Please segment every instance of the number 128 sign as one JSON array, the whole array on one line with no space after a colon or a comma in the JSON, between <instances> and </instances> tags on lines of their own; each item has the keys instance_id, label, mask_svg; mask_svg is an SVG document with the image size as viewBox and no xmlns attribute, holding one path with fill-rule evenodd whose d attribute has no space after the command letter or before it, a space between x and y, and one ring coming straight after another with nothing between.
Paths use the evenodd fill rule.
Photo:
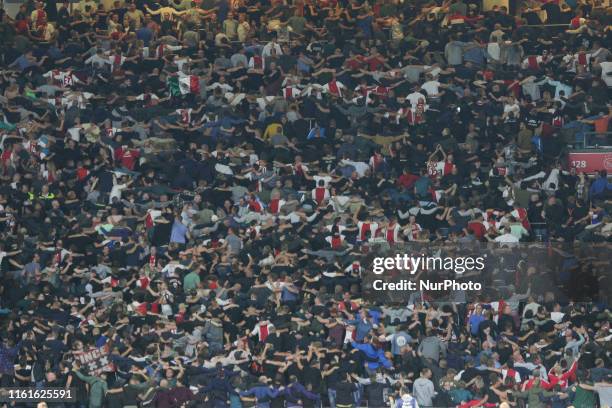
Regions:
<instances>
[{"instance_id":1,"label":"number 128 sign","mask_svg":"<svg viewBox=\"0 0 612 408\"><path fill-rule=\"evenodd\" d=\"M594 173L603 170L612 171L612 151L604 150L599 149L599 150L590 151L570 152L568 155L568 166L571 168L575 168L577 172L590 173Z\"/></svg>"}]
</instances>

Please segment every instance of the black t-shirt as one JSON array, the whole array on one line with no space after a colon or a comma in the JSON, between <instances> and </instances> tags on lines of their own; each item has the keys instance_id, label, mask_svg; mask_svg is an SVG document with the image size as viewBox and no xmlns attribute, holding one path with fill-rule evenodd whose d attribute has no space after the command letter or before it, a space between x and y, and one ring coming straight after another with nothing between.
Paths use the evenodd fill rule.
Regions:
<instances>
[{"instance_id":1,"label":"black t-shirt","mask_svg":"<svg viewBox=\"0 0 612 408\"><path fill-rule=\"evenodd\" d=\"M336 395L336 403L342 405L350 405L354 404L353 392L356 390L356 384L345 381L341 381L335 385Z\"/></svg>"},{"instance_id":2,"label":"black t-shirt","mask_svg":"<svg viewBox=\"0 0 612 408\"><path fill-rule=\"evenodd\" d=\"M546 10L547 18L546 24L559 24L561 20L561 16L560 9L559 5L554 3L555 2L549 2L541 6L541 7L545 12Z\"/></svg>"},{"instance_id":3,"label":"black t-shirt","mask_svg":"<svg viewBox=\"0 0 612 408\"><path fill-rule=\"evenodd\" d=\"M504 314L499 317L498 324L499 327L502 331L508 326L514 330L515 326L513 318L508 315Z\"/></svg>"},{"instance_id":4,"label":"black t-shirt","mask_svg":"<svg viewBox=\"0 0 612 408\"><path fill-rule=\"evenodd\" d=\"M78 376L71 372L68 376L69 380L71 378L70 387L76 389L76 397L78 401L87 401L88 399L87 387L85 382L81 380Z\"/></svg>"},{"instance_id":5,"label":"black t-shirt","mask_svg":"<svg viewBox=\"0 0 612 408\"><path fill-rule=\"evenodd\" d=\"M463 65L459 66L455 66L455 75L459 78L472 81L475 79L476 74L476 70L467 67Z\"/></svg>"},{"instance_id":6,"label":"black t-shirt","mask_svg":"<svg viewBox=\"0 0 612 408\"><path fill-rule=\"evenodd\" d=\"M536 12L532 11L528 11L530 12L524 13L521 15L527 20L527 24L532 25L538 25L542 24L542 22L539 16Z\"/></svg>"},{"instance_id":7,"label":"black t-shirt","mask_svg":"<svg viewBox=\"0 0 612 408\"><path fill-rule=\"evenodd\" d=\"M373 407L382 407L386 405L384 398L384 390L389 386L385 383L375 382L365 386L365 390L368 403L368 406Z\"/></svg>"},{"instance_id":8,"label":"black t-shirt","mask_svg":"<svg viewBox=\"0 0 612 408\"><path fill-rule=\"evenodd\" d=\"M435 216L443 210L437 209L428 214L426 214L421 212L417 215L416 219L418 224L424 229L428 229L431 231L435 231L439 226L439 220L437 220Z\"/></svg>"},{"instance_id":9,"label":"black t-shirt","mask_svg":"<svg viewBox=\"0 0 612 408\"><path fill-rule=\"evenodd\" d=\"M587 207L574 207L576 208L568 209L566 210L568 214L568 217L572 217L573 221L575 222L587 216L589 211Z\"/></svg>"},{"instance_id":10,"label":"black t-shirt","mask_svg":"<svg viewBox=\"0 0 612 408\"><path fill-rule=\"evenodd\" d=\"M304 386L312 385L312 392L318 393L322 392L322 377L321 370L315 367L311 366L306 366L303 370L303 375L302 375Z\"/></svg>"},{"instance_id":11,"label":"black t-shirt","mask_svg":"<svg viewBox=\"0 0 612 408\"><path fill-rule=\"evenodd\" d=\"M502 347L498 347L497 350L498 355L499 354L500 358L499 360L500 364L504 364L509 360L512 355L513 352L512 347L506 346Z\"/></svg>"},{"instance_id":12,"label":"black t-shirt","mask_svg":"<svg viewBox=\"0 0 612 408\"><path fill-rule=\"evenodd\" d=\"M553 205L545 205L545 216L547 221L558 225L562 223L564 219L564 210L562 206L558 204Z\"/></svg>"},{"instance_id":13,"label":"black t-shirt","mask_svg":"<svg viewBox=\"0 0 612 408\"><path fill-rule=\"evenodd\" d=\"M474 367L470 367L465 369L461 376L461 380L465 382L469 382L470 381L474 378L482 375L481 371Z\"/></svg>"}]
</instances>

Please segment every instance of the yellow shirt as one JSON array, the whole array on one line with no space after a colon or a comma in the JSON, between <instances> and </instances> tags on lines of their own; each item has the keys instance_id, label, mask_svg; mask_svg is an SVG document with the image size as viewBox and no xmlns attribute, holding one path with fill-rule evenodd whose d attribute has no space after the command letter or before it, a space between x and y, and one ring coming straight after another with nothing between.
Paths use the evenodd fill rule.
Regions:
<instances>
[{"instance_id":1,"label":"yellow shirt","mask_svg":"<svg viewBox=\"0 0 612 408\"><path fill-rule=\"evenodd\" d=\"M283 126L277 123L273 123L273 124L268 125L263 135L263 140L268 140L273 136L277 134L282 134L283 132Z\"/></svg>"}]
</instances>

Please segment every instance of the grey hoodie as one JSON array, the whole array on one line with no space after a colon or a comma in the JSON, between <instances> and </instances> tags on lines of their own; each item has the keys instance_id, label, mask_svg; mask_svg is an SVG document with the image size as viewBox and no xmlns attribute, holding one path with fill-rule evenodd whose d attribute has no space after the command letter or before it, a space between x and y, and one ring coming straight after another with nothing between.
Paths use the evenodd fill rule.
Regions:
<instances>
[{"instance_id":1,"label":"grey hoodie","mask_svg":"<svg viewBox=\"0 0 612 408\"><path fill-rule=\"evenodd\" d=\"M433 407L433 398L435 397L436 393L434 389L434 385L432 381L428 379L423 377L419 377L414 383L413 388L413 394L418 403L420 407Z\"/></svg>"},{"instance_id":2,"label":"grey hoodie","mask_svg":"<svg viewBox=\"0 0 612 408\"><path fill-rule=\"evenodd\" d=\"M419 346L418 350L424 358L430 359L438 362L440 358L440 355L445 356L447 348L445 343L436 336L430 336L424 338Z\"/></svg>"}]
</instances>

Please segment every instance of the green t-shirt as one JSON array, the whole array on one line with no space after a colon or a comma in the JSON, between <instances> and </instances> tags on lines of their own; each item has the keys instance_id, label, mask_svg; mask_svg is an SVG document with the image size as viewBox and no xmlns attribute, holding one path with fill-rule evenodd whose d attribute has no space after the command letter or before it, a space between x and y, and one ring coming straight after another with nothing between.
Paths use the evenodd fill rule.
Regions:
<instances>
[{"instance_id":1,"label":"green t-shirt","mask_svg":"<svg viewBox=\"0 0 612 408\"><path fill-rule=\"evenodd\" d=\"M522 237L528 235L528 234L527 230L521 225L519 224L515 224L510 226L511 234L513 235L520 240Z\"/></svg>"},{"instance_id":2,"label":"green t-shirt","mask_svg":"<svg viewBox=\"0 0 612 408\"><path fill-rule=\"evenodd\" d=\"M183 287L185 292L188 292L194 289L197 289L198 285L200 282L200 278L198 274L193 271L189 273L184 277Z\"/></svg>"},{"instance_id":3,"label":"green t-shirt","mask_svg":"<svg viewBox=\"0 0 612 408\"><path fill-rule=\"evenodd\" d=\"M576 390L573 405L576 408L590 408L596 406L595 395L594 391L587 390L579 386L576 386Z\"/></svg>"}]
</instances>

